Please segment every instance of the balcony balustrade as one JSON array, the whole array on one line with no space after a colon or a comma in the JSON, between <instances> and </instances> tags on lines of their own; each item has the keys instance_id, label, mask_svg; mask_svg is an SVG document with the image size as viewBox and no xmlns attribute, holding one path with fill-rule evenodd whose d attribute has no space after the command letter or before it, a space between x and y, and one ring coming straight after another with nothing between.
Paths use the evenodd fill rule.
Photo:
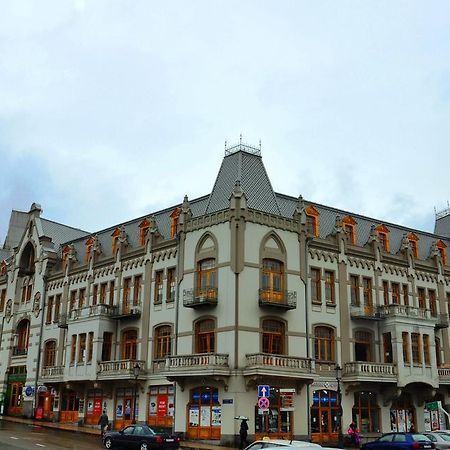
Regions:
<instances>
[{"instance_id":1,"label":"balcony balustrade","mask_svg":"<svg viewBox=\"0 0 450 450\"><path fill-rule=\"evenodd\" d=\"M307 358L262 353L246 354L246 366L244 370L244 375L247 376L258 375L279 377L312 379L316 378L315 369L315 361Z\"/></svg>"},{"instance_id":2,"label":"balcony balustrade","mask_svg":"<svg viewBox=\"0 0 450 450\"><path fill-rule=\"evenodd\" d=\"M71 311L69 316L70 320L74 320L86 318L91 318L97 316L111 316L115 315L117 311L117 307L106 304L98 304L94 305L88 306L81 308L75 309Z\"/></svg>"},{"instance_id":3,"label":"balcony balustrade","mask_svg":"<svg viewBox=\"0 0 450 450\"><path fill-rule=\"evenodd\" d=\"M444 384L450 384L450 367L438 367L438 369L439 383Z\"/></svg>"},{"instance_id":4,"label":"balcony balustrade","mask_svg":"<svg viewBox=\"0 0 450 450\"><path fill-rule=\"evenodd\" d=\"M27 354L28 349L26 348L22 348L15 346L17 347L13 347L13 349L12 356L15 357L26 356Z\"/></svg>"},{"instance_id":5,"label":"balcony balustrade","mask_svg":"<svg viewBox=\"0 0 450 450\"><path fill-rule=\"evenodd\" d=\"M137 363L140 367L140 375L144 375L145 372L146 362L142 360L136 360L128 359L126 360L121 360L107 361L99 362L98 367L98 372L97 374L99 379L116 378L134 379L134 368Z\"/></svg>"},{"instance_id":6,"label":"balcony balustrade","mask_svg":"<svg viewBox=\"0 0 450 450\"><path fill-rule=\"evenodd\" d=\"M370 305L351 305L350 314L352 319L373 320L378 321L384 319L384 316L382 315L378 306Z\"/></svg>"},{"instance_id":7,"label":"balcony balustrade","mask_svg":"<svg viewBox=\"0 0 450 450\"><path fill-rule=\"evenodd\" d=\"M296 308L297 298L297 292L293 291L283 290L279 291L263 288L259 288L259 306L265 306L272 307L289 310Z\"/></svg>"},{"instance_id":8,"label":"balcony balustrade","mask_svg":"<svg viewBox=\"0 0 450 450\"><path fill-rule=\"evenodd\" d=\"M344 365L343 379L346 381L366 381L389 382L397 382L397 369L395 364L391 363L361 362L351 362Z\"/></svg>"},{"instance_id":9,"label":"balcony balustrade","mask_svg":"<svg viewBox=\"0 0 450 450\"><path fill-rule=\"evenodd\" d=\"M217 375L229 375L230 370L228 360L228 354L207 353L203 354L194 354L186 355L170 356L166 359L165 368L160 370L166 375L173 377L178 375L183 377L190 376L196 376L200 375L204 376Z\"/></svg>"},{"instance_id":10,"label":"balcony balustrade","mask_svg":"<svg viewBox=\"0 0 450 450\"><path fill-rule=\"evenodd\" d=\"M380 306L380 312L384 318L399 317L404 317L413 318L421 320L436 320L436 318L432 318L430 310L422 308L407 305L393 304L388 305L384 305Z\"/></svg>"},{"instance_id":11,"label":"balcony balustrade","mask_svg":"<svg viewBox=\"0 0 450 450\"><path fill-rule=\"evenodd\" d=\"M44 381L62 380L64 376L64 366L53 366L49 367L44 367L41 372L41 379Z\"/></svg>"},{"instance_id":12,"label":"balcony balustrade","mask_svg":"<svg viewBox=\"0 0 450 450\"><path fill-rule=\"evenodd\" d=\"M183 306L193 308L212 306L216 306L218 299L218 291L217 287L208 286L206 287L183 290Z\"/></svg>"},{"instance_id":13,"label":"balcony balustrade","mask_svg":"<svg viewBox=\"0 0 450 450\"><path fill-rule=\"evenodd\" d=\"M141 317L141 302L137 303L126 303L119 306L114 306L110 316L114 319L135 319Z\"/></svg>"}]
</instances>

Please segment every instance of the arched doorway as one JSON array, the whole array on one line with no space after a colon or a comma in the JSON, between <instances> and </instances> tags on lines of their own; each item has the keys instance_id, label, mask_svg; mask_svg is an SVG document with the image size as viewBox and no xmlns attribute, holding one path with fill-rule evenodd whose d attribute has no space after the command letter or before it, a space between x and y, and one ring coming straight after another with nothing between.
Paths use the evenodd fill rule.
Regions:
<instances>
[{"instance_id":1,"label":"arched doorway","mask_svg":"<svg viewBox=\"0 0 450 450\"><path fill-rule=\"evenodd\" d=\"M337 442L338 438L338 427L339 409L337 392L328 390L319 390L313 392L313 403L311 407L311 437L313 442L322 443L333 442Z\"/></svg>"}]
</instances>

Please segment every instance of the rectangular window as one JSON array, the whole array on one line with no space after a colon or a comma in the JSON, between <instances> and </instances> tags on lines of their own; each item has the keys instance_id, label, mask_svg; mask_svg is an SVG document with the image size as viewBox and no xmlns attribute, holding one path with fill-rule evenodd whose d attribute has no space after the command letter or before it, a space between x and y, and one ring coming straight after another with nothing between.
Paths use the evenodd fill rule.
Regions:
<instances>
[{"instance_id":1,"label":"rectangular window","mask_svg":"<svg viewBox=\"0 0 450 450\"><path fill-rule=\"evenodd\" d=\"M400 304L400 285L397 283L393 283L391 284L392 292L392 303L395 304Z\"/></svg>"},{"instance_id":2,"label":"rectangular window","mask_svg":"<svg viewBox=\"0 0 450 450\"><path fill-rule=\"evenodd\" d=\"M76 291L74 290L70 292L69 310L69 313L73 311L75 309L76 301Z\"/></svg>"},{"instance_id":3,"label":"rectangular window","mask_svg":"<svg viewBox=\"0 0 450 450\"><path fill-rule=\"evenodd\" d=\"M166 302L173 302L175 299L175 286L176 282L175 277L175 268L169 268L167 271L167 285L166 298Z\"/></svg>"},{"instance_id":4,"label":"rectangular window","mask_svg":"<svg viewBox=\"0 0 450 450\"><path fill-rule=\"evenodd\" d=\"M412 358L412 362L415 364L422 364L421 351L420 338L420 334L416 333L411 333L411 340Z\"/></svg>"},{"instance_id":5,"label":"rectangular window","mask_svg":"<svg viewBox=\"0 0 450 450\"><path fill-rule=\"evenodd\" d=\"M409 334L406 332L402 332L402 339L403 355L403 359L405 364L409 364L410 363L409 348Z\"/></svg>"},{"instance_id":6,"label":"rectangular window","mask_svg":"<svg viewBox=\"0 0 450 450\"><path fill-rule=\"evenodd\" d=\"M425 364L429 366L431 364L430 359L429 337L429 335L424 334L423 337L423 342L424 356L424 360Z\"/></svg>"},{"instance_id":7,"label":"rectangular window","mask_svg":"<svg viewBox=\"0 0 450 450\"><path fill-rule=\"evenodd\" d=\"M311 277L311 301L314 303L321 303L321 276L320 269L312 268L310 269Z\"/></svg>"},{"instance_id":8,"label":"rectangular window","mask_svg":"<svg viewBox=\"0 0 450 450\"><path fill-rule=\"evenodd\" d=\"M106 302L106 295L107 283L102 283L100 286L100 304L105 304Z\"/></svg>"},{"instance_id":9,"label":"rectangular window","mask_svg":"<svg viewBox=\"0 0 450 450\"><path fill-rule=\"evenodd\" d=\"M429 304L432 318L433 317L437 317L437 310L436 295L436 291L434 290L429 289L428 292L429 300Z\"/></svg>"},{"instance_id":10,"label":"rectangular window","mask_svg":"<svg viewBox=\"0 0 450 450\"><path fill-rule=\"evenodd\" d=\"M52 318L53 306L54 298L55 297L51 296L49 297L48 298L47 312L46 317L46 324L52 323L51 322Z\"/></svg>"},{"instance_id":11,"label":"rectangular window","mask_svg":"<svg viewBox=\"0 0 450 450\"><path fill-rule=\"evenodd\" d=\"M359 276L355 275L350 275L350 289L351 305L356 306L360 306L360 302L359 283Z\"/></svg>"},{"instance_id":12,"label":"rectangular window","mask_svg":"<svg viewBox=\"0 0 450 450\"><path fill-rule=\"evenodd\" d=\"M92 304L93 305L97 305L98 299L98 285L96 284L94 285L93 286Z\"/></svg>"},{"instance_id":13,"label":"rectangular window","mask_svg":"<svg viewBox=\"0 0 450 450\"><path fill-rule=\"evenodd\" d=\"M125 280L124 278L123 291L123 313L128 313L130 296L130 290L131 278L126 278Z\"/></svg>"},{"instance_id":14,"label":"rectangular window","mask_svg":"<svg viewBox=\"0 0 450 450\"><path fill-rule=\"evenodd\" d=\"M77 335L72 335L71 344L71 352L70 363L73 364L75 363L76 355L76 351Z\"/></svg>"},{"instance_id":15,"label":"rectangular window","mask_svg":"<svg viewBox=\"0 0 450 450\"><path fill-rule=\"evenodd\" d=\"M22 288L21 303L25 303L26 299L26 296L27 286L24 285Z\"/></svg>"},{"instance_id":16,"label":"rectangular window","mask_svg":"<svg viewBox=\"0 0 450 450\"><path fill-rule=\"evenodd\" d=\"M155 272L155 283L154 300L154 304L158 304L162 303L162 299L163 281L162 283L163 277L163 271L161 270Z\"/></svg>"},{"instance_id":17,"label":"rectangular window","mask_svg":"<svg viewBox=\"0 0 450 450\"><path fill-rule=\"evenodd\" d=\"M450 316L450 292L447 292L446 295L447 303L447 307L448 311L447 311Z\"/></svg>"},{"instance_id":18,"label":"rectangular window","mask_svg":"<svg viewBox=\"0 0 450 450\"><path fill-rule=\"evenodd\" d=\"M393 363L392 347L391 334L390 332L386 332L388 333L383 333L383 341L384 361L386 363Z\"/></svg>"},{"instance_id":19,"label":"rectangular window","mask_svg":"<svg viewBox=\"0 0 450 450\"><path fill-rule=\"evenodd\" d=\"M61 294L57 294L55 300L54 309L53 322L58 322L60 314L61 298Z\"/></svg>"},{"instance_id":20,"label":"rectangular window","mask_svg":"<svg viewBox=\"0 0 450 450\"><path fill-rule=\"evenodd\" d=\"M410 305L409 304L409 291L408 286L407 284L403 284L403 304L406 306Z\"/></svg>"},{"instance_id":21,"label":"rectangular window","mask_svg":"<svg viewBox=\"0 0 450 450\"><path fill-rule=\"evenodd\" d=\"M78 358L78 362L81 363L85 361L86 347L86 335L87 334L83 333L79 335L79 341Z\"/></svg>"},{"instance_id":22,"label":"rectangular window","mask_svg":"<svg viewBox=\"0 0 450 450\"><path fill-rule=\"evenodd\" d=\"M363 277L363 284L364 304L366 306L372 306L373 302L372 301L372 278Z\"/></svg>"},{"instance_id":23,"label":"rectangular window","mask_svg":"<svg viewBox=\"0 0 450 450\"><path fill-rule=\"evenodd\" d=\"M87 289L83 288L79 290L78 307L80 309L84 307L85 301L85 294L86 290Z\"/></svg>"},{"instance_id":24,"label":"rectangular window","mask_svg":"<svg viewBox=\"0 0 450 450\"><path fill-rule=\"evenodd\" d=\"M114 280L111 280L109 286L109 302L110 306L113 306L114 304L114 297L115 285Z\"/></svg>"},{"instance_id":25,"label":"rectangular window","mask_svg":"<svg viewBox=\"0 0 450 450\"><path fill-rule=\"evenodd\" d=\"M335 304L335 273L332 271L325 271L325 299L327 304Z\"/></svg>"},{"instance_id":26,"label":"rectangular window","mask_svg":"<svg viewBox=\"0 0 450 450\"><path fill-rule=\"evenodd\" d=\"M87 362L91 362L92 361L93 353L93 346L94 334L93 332L89 332L88 337Z\"/></svg>"},{"instance_id":27,"label":"rectangular window","mask_svg":"<svg viewBox=\"0 0 450 450\"><path fill-rule=\"evenodd\" d=\"M383 287L383 295L384 305L388 305L389 303L389 286L388 281L383 281L382 285Z\"/></svg>"},{"instance_id":28,"label":"rectangular window","mask_svg":"<svg viewBox=\"0 0 450 450\"><path fill-rule=\"evenodd\" d=\"M423 288L419 288L417 289L418 295L418 300L419 308L426 309L426 304L425 289Z\"/></svg>"},{"instance_id":29,"label":"rectangular window","mask_svg":"<svg viewBox=\"0 0 450 450\"><path fill-rule=\"evenodd\" d=\"M139 275L134 277L134 281L133 298L133 303L135 306L140 304L141 285L142 277L143 276Z\"/></svg>"},{"instance_id":30,"label":"rectangular window","mask_svg":"<svg viewBox=\"0 0 450 450\"><path fill-rule=\"evenodd\" d=\"M4 310L6 298L6 288L4 289L2 289L0 295L0 312L1 314Z\"/></svg>"},{"instance_id":31,"label":"rectangular window","mask_svg":"<svg viewBox=\"0 0 450 450\"><path fill-rule=\"evenodd\" d=\"M113 334L109 332L104 332L103 335L102 357L102 361L110 361L111 359L112 345L112 340Z\"/></svg>"},{"instance_id":32,"label":"rectangular window","mask_svg":"<svg viewBox=\"0 0 450 450\"><path fill-rule=\"evenodd\" d=\"M32 290L33 287L32 284L30 284L27 286L26 293L26 301L27 303L31 300Z\"/></svg>"}]
</instances>

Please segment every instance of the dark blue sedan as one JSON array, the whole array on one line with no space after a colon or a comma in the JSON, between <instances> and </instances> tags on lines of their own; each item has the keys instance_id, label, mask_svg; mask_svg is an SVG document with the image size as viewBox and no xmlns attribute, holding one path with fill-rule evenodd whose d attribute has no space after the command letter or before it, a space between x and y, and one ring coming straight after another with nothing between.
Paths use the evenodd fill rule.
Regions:
<instances>
[{"instance_id":1,"label":"dark blue sedan","mask_svg":"<svg viewBox=\"0 0 450 450\"><path fill-rule=\"evenodd\" d=\"M434 443L423 434L417 433L388 433L383 435L375 441L368 442L361 447L364 450L428 450L436 448L435 447Z\"/></svg>"}]
</instances>

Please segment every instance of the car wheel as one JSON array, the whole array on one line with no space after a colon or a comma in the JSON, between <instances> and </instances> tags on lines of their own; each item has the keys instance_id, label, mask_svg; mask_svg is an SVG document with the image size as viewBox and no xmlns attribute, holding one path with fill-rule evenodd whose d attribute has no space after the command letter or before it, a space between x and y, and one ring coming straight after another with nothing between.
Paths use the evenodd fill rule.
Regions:
<instances>
[{"instance_id":1,"label":"car wheel","mask_svg":"<svg viewBox=\"0 0 450 450\"><path fill-rule=\"evenodd\" d=\"M113 447L113 443L111 438L109 437L108 437L104 440L104 444L105 448L110 449Z\"/></svg>"},{"instance_id":2,"label":"car wheel","mask_svg":"<svg viewBox=\"0 0 450 450\"><path fill-rule=\"evenodd\" d=\"M149 447L148 446L147 442L142 442L140 446L140 450L148 450Z\"/></svg>"}]
</instances>

